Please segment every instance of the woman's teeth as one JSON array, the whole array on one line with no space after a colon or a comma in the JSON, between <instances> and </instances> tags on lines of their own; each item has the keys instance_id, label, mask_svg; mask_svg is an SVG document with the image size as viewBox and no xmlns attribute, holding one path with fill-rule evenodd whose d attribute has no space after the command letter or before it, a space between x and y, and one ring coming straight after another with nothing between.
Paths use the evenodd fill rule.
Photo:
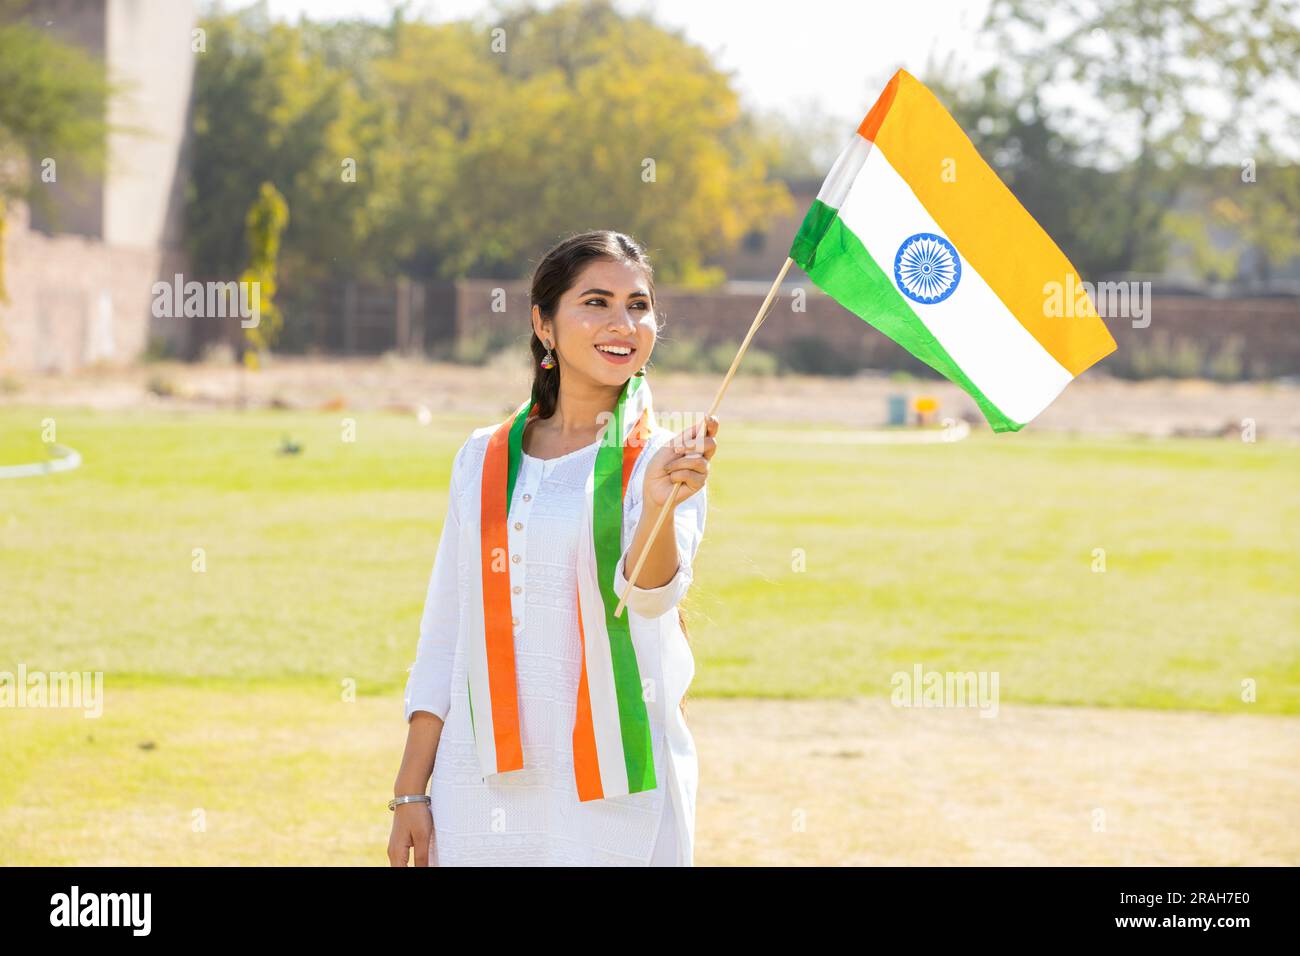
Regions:
<instances>
[{"instance_id":1,"label":"woman's teeth","mask_svg":"<svg viewBox=\"0 0 1300 956\"><path fill-rule=\"evenodd\" d=\"M599 344L594 347L608 363L621 365L630 363L632 354L636 349L633 347L614 345Z\"/></svg>"}]
</instances>

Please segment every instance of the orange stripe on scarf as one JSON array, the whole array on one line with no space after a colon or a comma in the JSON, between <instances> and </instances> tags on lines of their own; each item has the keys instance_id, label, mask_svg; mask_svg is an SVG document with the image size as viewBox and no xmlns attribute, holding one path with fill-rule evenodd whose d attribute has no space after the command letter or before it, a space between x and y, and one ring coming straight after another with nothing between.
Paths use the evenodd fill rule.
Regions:
<instances>
[{"instance_id":1,"label":"orange stripe on scarf","mask_svg":"<svg viewBox=\"0 0 1300 956\"><path fill-rule=\"evenodd\" d=\"M508 419L493 432L488 445L483 471L481 491L481 563L486 651L497 766L497 772L523 769L522 747L519 731L514 645L509 584L506 489L508 466L508 440L512 419Z\"/></svg>"},{"instance_id":2,"label":"orange stripe on scarf","mask_svg":"<svg viewBox=\"0 0 1300 956\"><path fill-rule=\"evenodd\" d=\"M580 680L578 689L576 715L573 737L576 785L580 802L604 798L603 792L586 669L586 645L582 619L580 596L577 601L581 651L580 664Z\"/></svg>"}]
</instances>

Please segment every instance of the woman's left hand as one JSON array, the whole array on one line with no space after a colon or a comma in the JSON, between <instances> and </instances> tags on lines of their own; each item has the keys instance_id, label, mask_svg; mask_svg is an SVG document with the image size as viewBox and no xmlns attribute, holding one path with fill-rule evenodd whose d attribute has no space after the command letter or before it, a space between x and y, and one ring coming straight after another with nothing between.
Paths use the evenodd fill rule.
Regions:
<instances>
[{"instance_id":1,"label":"woman's left hand","mask_svg":"<svg viewBox=\"0 0 1300 956\"><path fill-rule=\"evenodd\" d=\"M661 509L672 494L674 483L681 482L683 486L677 493L676 504L684 501L703 487L709 473L710 460L716 451L716 436L719 424L717 416L710 416L674 436L668 445L660 449L650 463L643 480L643 496L645 503L656 510Z\"/></svg>"}]
</instances>

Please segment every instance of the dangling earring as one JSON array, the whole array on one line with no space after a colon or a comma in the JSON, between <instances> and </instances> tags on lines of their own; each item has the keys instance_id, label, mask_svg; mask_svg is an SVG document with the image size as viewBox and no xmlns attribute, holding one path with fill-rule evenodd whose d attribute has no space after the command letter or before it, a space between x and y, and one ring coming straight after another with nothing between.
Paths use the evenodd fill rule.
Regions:
<instances>
[{"instance_id":1,"label":"dangling earring","mask_svg":"<svg viewBox=\"0 0 1300 956\"><path fill-rule=\"evenodd\" d=\"M548 370L554 368L556 364L556 360L551 350L551 346L548 339L546 346L547 350L540 362L540 367Z\"/></svg>"},{"instance_id":2,"label":"dangling earring","mask_svg":"<svg viewBox=\"0 0 1300 956\"><path fill-rule=\"evenodd\" d=\"M643 377L645 374L645 370L644 366L637 370L634 374L634 376L639 377Z\"/></svg>"}]
</instances>

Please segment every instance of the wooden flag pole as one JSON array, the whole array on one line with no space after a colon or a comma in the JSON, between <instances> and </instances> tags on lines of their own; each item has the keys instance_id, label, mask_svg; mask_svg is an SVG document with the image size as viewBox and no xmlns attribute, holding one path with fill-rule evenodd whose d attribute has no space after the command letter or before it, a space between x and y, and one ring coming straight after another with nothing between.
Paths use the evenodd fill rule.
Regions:
<instances>
[{"instance_id":1,"label":"wooden flag pole","mask_svg":"<svg viewBox=\"0 0 1300 956\"><path fill-rule=\"evenodd\" d=\"M715 416L727 388L736 372L750 342L764 320L784 278L793 262L793 258L787 257L747 333L705 417ZM650 551L649 542L656 538L667 516L675 506L678 492L684 483L676 482L670 495L658 515L647 542L629 576L628 594L634 585ZM614 612L616 617L620 616L626 602L621 597Z\"/></svg>"}]
</instances>

